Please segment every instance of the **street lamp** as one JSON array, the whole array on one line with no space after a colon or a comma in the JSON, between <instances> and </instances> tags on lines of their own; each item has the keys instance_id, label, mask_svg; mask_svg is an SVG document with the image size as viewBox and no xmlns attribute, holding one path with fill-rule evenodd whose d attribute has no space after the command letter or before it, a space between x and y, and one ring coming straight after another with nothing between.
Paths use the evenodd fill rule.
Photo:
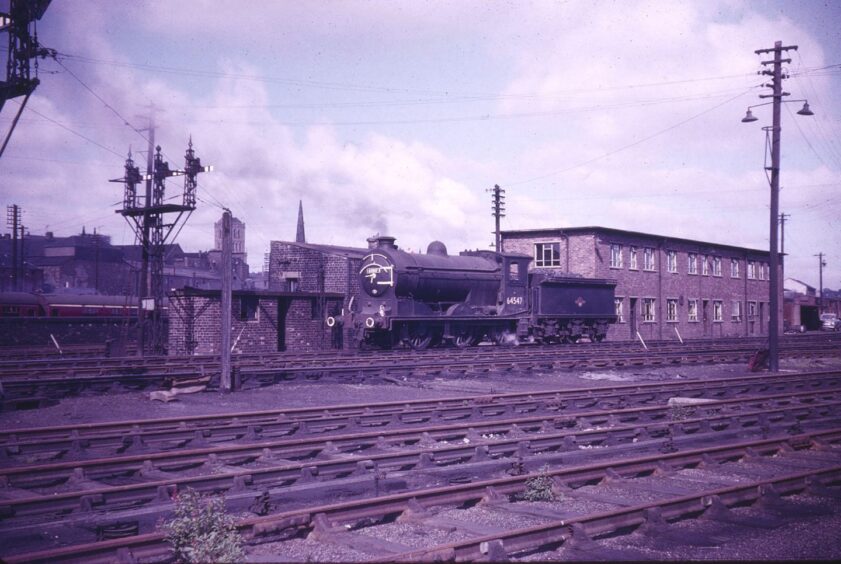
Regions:
<instances>
[{"instance_id":1,"label":"street lamp","mask_svg":"<svg viewBox=\"0 0 841 564\"><path fill-rule=\"evenodd\" d=\"M773 102L767 102L765 103L753 105L748 107L745 117L740 121L743 123L748 123L758 121L751 111L752 108L759 107L775 103ZM804 102L803 108L796 112L798 115L809 116L813 116L814 114L811 110L807 101L805 100L786 100L785 103ZM789 94L784 92L782 95L784 96Z\"/></svg>"},{"instance_id":2,"label":"street lamp","mask_svg":"<svg viewBox=\"0 0 841 564\"><path fill-rule=\"evenodd\" d=\"M751 108L773 104L772 127L763 127L767 134L771 132L771 166L765 168L771 172L770 223L770 281L769 366L769 370L776 373L779 369L779 352L778 348L779 332L779 311L780 307L779 282L778 228L779 190L781 111L782 98L791 94L782 90L782 63L791 63L791 59L782 59L782 51L796 50L797 46L782 46L782 41L776 41L774 48L756 50L756 54L774 53L771 61L762 61L761 65L773 65L773 70L763 69L759 74L770 76L772 81L764 86L772 88L772 94L759 95L760 98L772 98L772 101L748 107L745 117L741 121L747 124L758 120L751 112ZM808 116L814 115L805 100L795 100L805 102L798 114Z\"/></svg>"}]
</instances>

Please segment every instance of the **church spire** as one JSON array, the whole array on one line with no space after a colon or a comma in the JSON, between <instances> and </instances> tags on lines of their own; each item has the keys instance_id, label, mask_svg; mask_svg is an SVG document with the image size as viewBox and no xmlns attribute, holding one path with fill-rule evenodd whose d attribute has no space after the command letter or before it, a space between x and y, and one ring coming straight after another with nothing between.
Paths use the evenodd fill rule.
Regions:
<instances>
[{"instance_id":1,"label":"church spire","mask_svg":"<svg viewBox=\"0 0 841 564\"><path fill-rule=\"evenodd\" d=\"M302 202L303 201L299 200L299 206L297 224L297 229L295 243L306 243Z\"/></svg>"}]
</instances>

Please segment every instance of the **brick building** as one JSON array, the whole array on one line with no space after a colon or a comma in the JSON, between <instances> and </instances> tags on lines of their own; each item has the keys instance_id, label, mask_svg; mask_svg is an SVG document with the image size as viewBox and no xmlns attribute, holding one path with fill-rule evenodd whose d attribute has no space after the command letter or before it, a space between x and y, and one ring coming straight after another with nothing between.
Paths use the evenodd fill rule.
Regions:
<instances>
[{"instance_id":1,"label":"brick building","mask_svg":"<svg viewBox=\"0 0 841 564\"><path fill-rule=\"evenodd\" d=\"M338 310L341 306L343 295L331 293L253 291L233 291L232 300L232 350L233 354L252 353L268 353L288 350L301 351L321 350L338 347L340 337L327 330L325 324L326 312ZM185 288L169 293L169 332L168 355L218 354L221 341L221 291Z\"/></svg>"},{"instance_id":2,"label":"brick building","mask_svg":"<svg viewBox=\"0 0 841 564\"><path fill-rule=\"evenodd\" d=\"M332 292L350 296L359 292L357 274L361 265L361 261L368 251L364 248L356 248L283 241L272 241L270 245L268 283L270 290L294 292L298 291L313 292Z\"/></svg>"},{"instance_id":3,"label":"brick building","mask_svg":"<svg viewBox=\"0 0 841 564\"><path fill-rule=\"evenodd\" d=\"M565 272L589 277L617 279L615 307L620 321L609 330L608 339L683 339L767 335L769 319L769 252L714 243L599 227L577 227L510 231L502 231L502 247L504 251L528 254L534 257L531 269Z\"/></svg>"}]
</instances>

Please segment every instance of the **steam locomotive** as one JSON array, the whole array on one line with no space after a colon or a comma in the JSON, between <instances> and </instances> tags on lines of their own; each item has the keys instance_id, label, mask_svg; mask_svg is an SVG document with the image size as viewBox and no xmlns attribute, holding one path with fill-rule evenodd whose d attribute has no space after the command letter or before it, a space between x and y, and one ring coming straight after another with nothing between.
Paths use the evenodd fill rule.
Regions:
<instances>
[{"instance_id":1,"label":"steam locomotive","mask_svg":"<svg viewBox=\"0 0 841 564\"><path fill-rule=\"evenodd\" d=\"M499 344L509 342L574 343L586 335L591 341L603 341L610 324L615 322L614 293L616 282L612 280L550 275L542 272L528 272L531 256L489 251L465 251L456 256L449 255L444 244L438 241L431 242L425 254L408 253L396 248L395 238L382 236L373 240L375 245L363 259L358 275L358 291L350 299L347 313L326 318L327 326L346 332L345 344L366 348L390 348L404 343L417 350L450 343L458 347L472 346L483 340Z\"/></svg>"}]
</instances>

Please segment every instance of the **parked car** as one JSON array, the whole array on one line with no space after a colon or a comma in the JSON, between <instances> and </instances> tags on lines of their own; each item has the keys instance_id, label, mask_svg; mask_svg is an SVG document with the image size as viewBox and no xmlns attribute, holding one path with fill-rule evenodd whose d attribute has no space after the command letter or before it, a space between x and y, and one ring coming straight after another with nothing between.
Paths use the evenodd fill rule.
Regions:
<instances>
[{"instance_id":1,"label":"parked car","mask_svg":"<svg viewBox=\"0 0 841 564\"><path fill-rule=\"evenodd\" d=\"M820 315L821 325L821 329L827 331L837 331L841 330L841 321L836 314L832 313L825 313Z\"/></svg>"}]
</instances>

